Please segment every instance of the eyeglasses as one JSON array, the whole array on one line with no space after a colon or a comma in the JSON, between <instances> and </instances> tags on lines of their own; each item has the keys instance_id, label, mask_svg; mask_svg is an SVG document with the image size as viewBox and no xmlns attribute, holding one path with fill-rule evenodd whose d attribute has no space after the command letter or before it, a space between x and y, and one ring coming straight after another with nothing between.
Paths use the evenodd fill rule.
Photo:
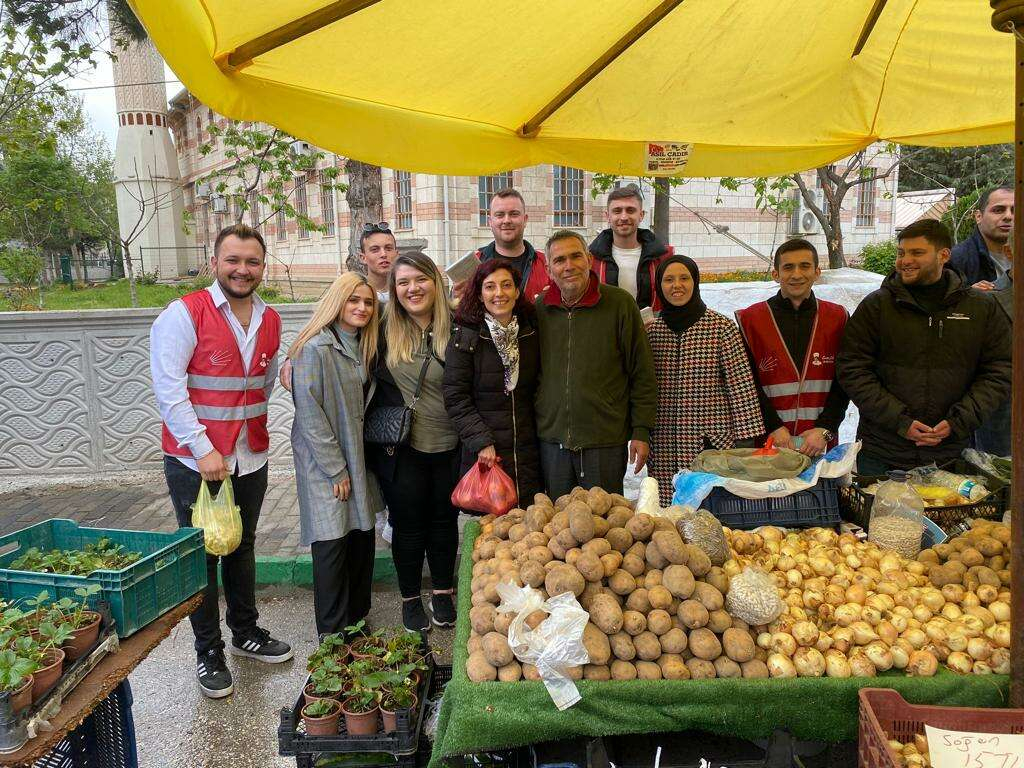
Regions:
<instances>
[{"instance_id":1,"label":"eyeglasses","mask_svg":"<svg viewBox=\"0 0 1024 768\"><path fill-rule=\"evenodd\" d=\"M390 227L389 223L385 221L383 221L376 223L363 223L363 232L385 232L390 233Z\"/></svg>"}]
</instances>

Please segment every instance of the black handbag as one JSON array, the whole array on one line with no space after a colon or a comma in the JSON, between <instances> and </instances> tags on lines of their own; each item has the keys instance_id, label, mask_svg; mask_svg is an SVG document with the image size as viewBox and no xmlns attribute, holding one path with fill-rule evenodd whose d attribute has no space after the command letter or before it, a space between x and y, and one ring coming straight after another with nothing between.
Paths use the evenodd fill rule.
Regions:
<instances>
[{"instance_id":1,"label":"black handbag","mask_svg":"<svg viewBox=\"0 0 1024 768\"><path fill-rule=\"evenodd\" d=\"M432 355L428 354L422 366L411 404L401 406L380 406L368 412L364 422L364 441L392 447L402 445L407 445L410 441L413 415L413 411L419 398Z\"/></svg>"}]
</instances>

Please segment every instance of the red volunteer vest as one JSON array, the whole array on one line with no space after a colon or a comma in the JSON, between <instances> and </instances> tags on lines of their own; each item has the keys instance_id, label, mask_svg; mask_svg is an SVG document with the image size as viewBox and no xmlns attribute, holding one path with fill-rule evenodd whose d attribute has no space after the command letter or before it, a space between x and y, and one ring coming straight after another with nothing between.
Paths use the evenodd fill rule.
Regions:
<instances>
[{"instance_id":1,"label":"red volunteer vest","mask_svg":"<svg viewBox=\"0 0 1024 768\"><path fill-rule=\"evenodd\" d=\"M835 376L835 359L847 318L846 310L840 305L818 299L816 316L805 359L799 371L786 346L767 302L762 301L736 313L739 326L751 350L757 365L757 378L783 423L794 436L812 428L824 407ZM829 446L833 447L837 442L835 436Z\"/></svg>"},{"instance_id":2,"label":"red volunteer vest","mask_svg":"<svg viewBox=\"0 0 1024 768\"><path fill-rule=\"evenodd\" d=\"M247 428L248 445L254 453L268 451L267 400L264 391L266 367L277 353L280 342L280 315L270 307L265 308L250 368L247 374L234 334L206 289L184 295L182 299L192 319L196 331L197 345L187 367L189 400L215 449L224 456L233 454L243 423ZM192 457L191 450L178 447L178 442L164 423L162 431L162 449L165 454Z\"/></svg>"},{"instance_id":3,"label":"red volunteer vest","mask_svg":"<svg viewBox=\"0 0 1024 768\"><path fill-rule=\"evenodd\" d=\"M661 311L662 306L659 294L656 288L656 275L657 269L663 261L674 254L674 246L668 245L665 252L660 256L655 258L648 262L647 267L649 274L649 282L651 293L651 309L655 312ZM607 284L607 263L604 259L600 259L595 257L592 269L601 283Z\"/></svg>"},{"instance_id":4,"label":"red volunteer vest","mask_svg":"<svg viewBox=\"0 0 1024 768\"><path fill-rule=\"evenodd\" d=\"M544 291L550 283L550 279L547 270L544 252L535 249L535 258L532 265L528 268L529 272L526 279L526 283L523 289L523 293L530 302L534 301L538 295ZM479 262L481 259L481 251L477 250L474 255Z\"/></svg>"}]
</instances>

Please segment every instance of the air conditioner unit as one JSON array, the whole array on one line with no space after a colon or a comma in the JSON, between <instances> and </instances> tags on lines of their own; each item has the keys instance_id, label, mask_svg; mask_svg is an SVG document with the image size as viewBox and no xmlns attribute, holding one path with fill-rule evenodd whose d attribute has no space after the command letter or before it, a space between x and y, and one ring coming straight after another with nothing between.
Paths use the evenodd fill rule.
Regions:
<instances>
[{"instance_id":1,"label":"air conditioner unit","mask_svg":"<svg viewBox=\"0 0 1024 768\"><path fill-rule=\"evenodd\" d=\"M312 148L309 143L301 140L296 140L291 143L291 150L296 155L306 156L312 154Z\"/></svg>"},{"instance_id":2,"label":"air conditioner unit","mask_svg":"<svg viewBox=\"0 0 1024 768\"><path fill-rule=\"evenodd\" d=\"M820 222L809 206L801 193L797 190L796 197L796 206L794 210L791 225L791 234L818 234L821 230ZM822 191L816 189L809 191L819 209L824 209L824 197Z\"/></svg>"},{"instance_id":3,"label":"air conditioner unit","mask_svg":"<svg viewBox=\"0 0 1024 768\"><path fill-rule=\"evenodd\" d=\"M228 212L228 203L225 197L218 195L211 198L211 208L214 213L224 214Z\"/></svg>"},{"instance_id":4,"label":"air conditioner unit","mask_svg":"<svg viewBox=\"0 0 1024 768\"><path fill-rule=\"evenodd\" d=\"M209 198L211 194L211 185L208 183L197 183L195 186L195 198Z\"/></svg>"}]
</instances>

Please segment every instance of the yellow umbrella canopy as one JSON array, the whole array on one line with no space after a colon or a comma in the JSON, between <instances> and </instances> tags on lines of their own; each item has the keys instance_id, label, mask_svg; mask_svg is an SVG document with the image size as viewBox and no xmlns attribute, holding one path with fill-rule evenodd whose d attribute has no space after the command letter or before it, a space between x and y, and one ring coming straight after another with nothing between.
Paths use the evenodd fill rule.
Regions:
<instances>
[{"instance_id":1,"label":"yellow umbrella canopy","mask_svg":"<svg viewBox=\"0 0 1024 768\"><path fill-rule=\"evenodd\" d=\"M1013 37L993 30L990 7L982 0L773 0L521 0L506 4L468 0L273 0L132 0L133 6L171 68L199 99L227 117L268 122L319 146L372 163L429 173L477 174L548 162L619 174L773 175L824 165L880 140L936 146L969 145L1011 141L1013 133Z\"/></svg>"}]
</instances>

